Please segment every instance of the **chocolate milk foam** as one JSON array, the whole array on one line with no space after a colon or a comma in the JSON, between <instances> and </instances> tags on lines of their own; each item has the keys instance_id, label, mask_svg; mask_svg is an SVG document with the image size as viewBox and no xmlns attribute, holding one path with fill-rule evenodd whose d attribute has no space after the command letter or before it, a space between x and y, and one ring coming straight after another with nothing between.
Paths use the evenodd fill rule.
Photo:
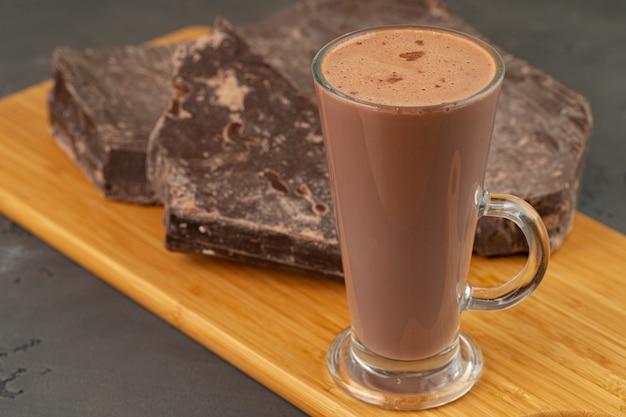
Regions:
<instances>
[{"instance_id":1,"label":"chocolate milk foam","mask_svg":"<svg viewBox=\"0 0 626 417\"><path fill-rule=\"evenodd\" d=\"M353 334L369 350L384 357L401 360L419 360L438 354L456 340L459 327L460 303L465 288L477 218L477 200L482 190L499 89L489 85L498 76L495 60L485 48L457 35L423 29L398 29L394 28L350 38L330 51L320 63L323 77L335 92L317 86L331 176L335 185L334 194Z\"/></svg>"}]
</instances>

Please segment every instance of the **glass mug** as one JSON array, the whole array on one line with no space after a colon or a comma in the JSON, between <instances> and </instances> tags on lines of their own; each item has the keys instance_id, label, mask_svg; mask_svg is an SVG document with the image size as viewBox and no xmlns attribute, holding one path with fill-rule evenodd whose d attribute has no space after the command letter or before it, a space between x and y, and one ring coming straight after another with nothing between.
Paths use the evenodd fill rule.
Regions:
<instances>
[{"instance_id":1,"label":"glass mug","mask_svg":"<svg viewBox=\"0 0 626 417\"><path fill-rule=\"evenodd\" d=\"M505 70L503 60L491 46L470 36L446 29L412 26L389 26L367 29L343 35L323 47L314 58L312 68L325 143L338 228L351 325L334 340L327 354L327 366L335 382L347 393L366 402L393 409L425 409L448 403L468 392L478 379L483 365L480 349L458 326L463 310L499 310L521 302L538 286L546 270L550 251L547 232L538 213L528 204L515 196L490 194L482 188L499 94ZM509 281L494 287L475 287L466 283L477 222L481 216L503 217L516 222L528 241L529 254L525 267Z\"/></svg>"}]
</instances>

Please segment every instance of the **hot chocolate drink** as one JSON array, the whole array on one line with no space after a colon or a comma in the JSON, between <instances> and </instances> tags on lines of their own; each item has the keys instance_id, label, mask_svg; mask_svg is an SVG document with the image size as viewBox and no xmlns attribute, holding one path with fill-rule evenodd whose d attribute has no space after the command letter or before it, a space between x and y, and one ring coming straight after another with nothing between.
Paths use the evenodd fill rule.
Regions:
<instances>
[{"instance_id":1,"label":"hot chocolate drink","mask_svg":"<svg viewBox=\"0 0 626 417\"><path fill-rule=\"evenodd\" d=\"M460 310L464 294L487 159L503 69L486 46L451 32L425 29L392 27L348 37L325 52L319 66L317 91L332 180L352 326L353 336L372 353L395 360L421 360L441 353L457 340Z\"/></svg>"},{"instance_id":2,"label":"hot chocolate drink","mask_svg":"<svg viewBox=\"0 0 626 417\"><path fill-rule=\"evenodd\" d=\"M335 89L355 99L383 105L409 107L439 105L443 103L454 104L480 92L490 84L494 78L497 64L490 52L472 40L446 32L417 28L404 28L369 32L342 42L326 55L321 63L321 69L324 79Z\"/></svg>"}]
</instances>

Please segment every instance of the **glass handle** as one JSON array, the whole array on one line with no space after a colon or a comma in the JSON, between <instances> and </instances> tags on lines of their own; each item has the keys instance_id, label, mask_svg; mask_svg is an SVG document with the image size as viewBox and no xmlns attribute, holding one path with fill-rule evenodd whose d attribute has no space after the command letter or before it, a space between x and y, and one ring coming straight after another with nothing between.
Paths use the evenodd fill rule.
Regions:
<instances>
[{"instance_id":1,"label":"glass handle","mask_svg":"<svg viewBox=\"0 0 626 417\"><path fill-rule=\"evenodd\" d=\"M541 281L546 271L550 254L549 236L541 217L530 204L517 197L504 194L491 194L484 192L480 201L478 213L479 217L486 216L507 218L512 221L520 228L527 240L529 249L527 261L522 270L510 280L502 284L492 287L466 286L465 302L461 304L464 310L497 310L510 307L518 303L531 294Z\"/></svg>"}]
</instances>

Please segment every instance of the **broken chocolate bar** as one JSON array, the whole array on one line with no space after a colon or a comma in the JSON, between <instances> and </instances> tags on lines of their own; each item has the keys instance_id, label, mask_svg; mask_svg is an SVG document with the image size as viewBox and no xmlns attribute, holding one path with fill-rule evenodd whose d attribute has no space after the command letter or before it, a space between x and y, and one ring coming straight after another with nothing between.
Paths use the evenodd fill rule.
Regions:
<instances>
[{"instance_id":1,"label":"broken chocolate bar","mask_svg":"<svg viewBox=\"0 0 626 417\"><path fill-rule=\"evenodd\" d=\"M106 198L141 204L151 204L156 202L155 194L146 179L145 160L148 137L156 121L166 107L171 95L169 84L173 66L170 58L176 46L143 47L135 46L90 49L58 48L53 53L54 86L49 95L50 124L52 133L57 143L78 166L99 191Z\"/></svg>"},{"instance_id":2,"label":"broken chocolate bar","mask_svg":"<svg viewBox=\"0 0 626 417\"><path fill-rule=\"evenodd\" d=\"M175 53L174 94L168 109L159 120L151 136L148 151L148 174L165 205L166 245L169 249L214 255L330 276L342 276L341 263L317 108L259 55L254 54L228 23L219 19L211 34L180 47Z\"/></svg>"},{"instance_id":3,"label":"broken chocolate bar","mask_svg":"<svg viewBox=\"0 0 626 417\"><path fill-rule=\"evenodd\" d=\"M590 108L586 99L539 70L500 49L506 64L506 75L499 103L484 187L492 193L507 193L516 195L530 202L542 217L549 233L552 250L557 249L571 230L588 142L591 134L592 120ZM484 39L482 35L450 10L442 0L372 0L365 2L353 0L304 0L258 23L248 26L242 30L254 50L261 53L305 94L314 95L310 64L314 55L324 44L343 33L371 26L398 24L413 24L445 27L462 31ZM526 251L526 240L520 230L507 220L496 218L484 218L479 221L474 247L475 252L481 255L507 255Z\"/></svg>"},{"instance_id":4,"label":"broken chocolate bar","mask_svg":"<svg viewBox=\"0 0 626 417\"><path fill-rule=\"evenodd\" d=\"M329 186L323 166L325 159L313 141L304 143L317 149L307 160L292 159L292 148L270 145L286 135L318 138L319 128L316 121L298 131L283 129L314 112L301 97L297 101L303 110L293 107L282 116L287 123L270 133L277 124L254 128L249 119L244 123L229 118L236 114L257 114L259 122L273 110L283 110L268 98L262 99L248 93L242 99L237 77L224 77L220 89L216 81L203 98L198 94L197 100L226 104L229 112L190 101L191 72L181 72L177 82L177 92L162 120L178 117L179 129L191 135L199 122L210 123L214 115L229 122L215 138L222 137L221 154L203 148L208 140L197 135L198 142L189 141L186 151L170 143L170 156L163 154L155 180L161 194L170 198L166 203L167 245L170 249L197 253L218 254L236 259L284 266L336 276L341 276L339 253L331 207ZM526 199L540 212L549 231L553 250L557 249L570 231L592 122L588 103L584 98L520 59L501 51L507 64L507 73L499 105L486 179L486 188L493 192L511 193ZM116 83L107 82L110 71L116 78L117 58L109 68L102 51L90 51L99 60L83 57L81 72L75 71L60 58L56 84L51 96L51 121L56 138L105 195L128 201L154 201L150 187L145 183L141 166L146 150L138 140L112 141L110 132L123 128L120 137L134 137L128 127L111 122L119 112L113 104L142 101L124 108L132 119L137 109L158 116L170 101L155 106L168 83L159 81L139 90L132 88L113 93L107 91L129 83L123 80ZM374 25L405 23L443 26L482 36L438 0L374 0L364 3L353 0L305 0L258 23L242 29L243 37L251 46L251 51L242 46L248 55L261 55L266 65L280 73L303 97L314 100L310 63L315 52L329 40L348 31ZM525 250L525 240L519 231L506 220L486 218L479 222L474 250L481 255L507 255ZM283 212L273 209L281 201L289 199L293 217L311 217L300 235L293 237L291 229L281 229ZM130 57L118 58L138 61L134 68L171 68L171 51L164 50L153 62ZM191 188L216 180L215 195L201 190L197 197L185 192L176 197L178 184ZM200 157L209 171L183 169L186 160ZM244 211L235 202L254 191L258 199ZM199 219L204 216L224 217L213 222L213 230L200 221L187 222L182 219ZM219 196L224 213L210 210L213 196ZM182 48L178 66L182 67L186 52L200 58L196 49ZM103 109L101 96L119 97L124 94L125 100L107 99L107 113ZM227 64L236 53L231 51L218 57ZM147 54L142 48L125 50L127 54ZM303 248L303 235L315 236ZM259 160L261 156L271 160L267 165ZM283 199L276 198L278 190L283 190ZM224 220L241 218L241 224ZM273 167L291 167L280 172ZM263 153L256 149L258 144L263 144ZM295 240L298 254L292 254ZM310 209L319 210L312 218ZM255 129L266 132L262 137ZM266 205L263 198L273 199Z\"/></svg>"}]
</instances>

